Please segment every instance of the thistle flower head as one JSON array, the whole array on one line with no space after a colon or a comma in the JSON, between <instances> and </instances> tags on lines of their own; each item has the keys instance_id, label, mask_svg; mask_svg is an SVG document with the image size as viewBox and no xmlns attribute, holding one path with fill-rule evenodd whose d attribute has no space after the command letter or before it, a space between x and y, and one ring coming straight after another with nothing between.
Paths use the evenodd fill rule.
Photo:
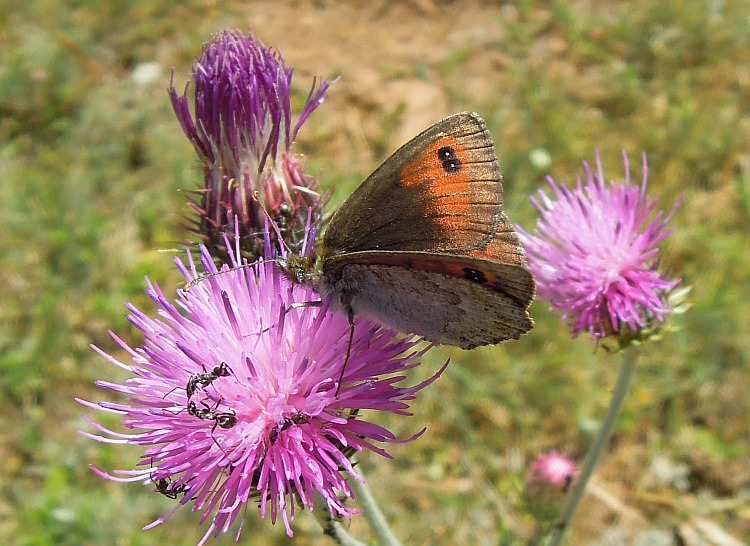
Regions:
<instances>
[{"instance_id":1,"label":"thistle flower head","mask_svg":"<svg viewBox=\"0 0 750 546\"><path fill-rule=\"evenodd\" d=\"M552 449L549 453L544 453L534 460L529 467L526 480L528 484L545 484L545 487L550 486L565 492L574 478L577 469L575 463L565 455Z\"/></svg>"},{"instance_id":2,"label":"thistle flower head","mask_svg":"<svg viewBox=\"0 0 750 546\"><path fill-rule=\"evenodd\" d=\"M269 513L274 524L280 514L288 533L298 505L313 510L315 492L319 493L333 516L350 516L357 511L345 504L345 498L353 496L345 475L361 480L348 457L364 448L388 457L381 444L400 441L388 430L367 420L361 412L366 409L409 415L409 400L443 371L415 386L399 386L405 370L415 366L426 349L416 350L417 338L394 338L396 333L355 317L353 338L341 385L337 384L346 358L350 327L346 316L329 312L325 301L322 306L293 306L318 299L309 288L289 282L272 262L260 262L207 277L171 303L157 285L148 282L148 294L158 307L158 317L150 317L130 304L128 320L145 335L143 345L135 349L113 334L132 362L124 363L94 347L99 354L133 375L123 385L99 380L98 386L127 395L127 402L80 402L91 408L123 416L123 425L134 432L126 434L110 430L90 419L85 420L103 434L82 433L101 442L137 444L146 448L137 469L115 471L111 474L95 469L101 476L120 481L139 481L180 503L173 510L147 527L161 523L179 506L191 503L211 523L202 541L226 531L244 514L247 503L259 504L262 517ZM187 267L177 262L187 282L201 277L192 259ZM205 247L200 256L207 275L218 271Z\"/></svg>"},{"instance_id":3,"label":"thistle flower head","mask_svg":"<svg viewBox=\"0 0 750 546\"><path fill-rule=\"evenodd\" d=\"M530 267L537 281L537 294L540 299L550 302L552 308L559 310L570 325L573 336L587 330L594 338L631 335L665 319L672 310L666 300L679 281L666 278L658 269L658 246L672 231L665 228L679 204L668 215L656 210L657 200L646 195L647 173L646 157L643 155L643 177L640 185L631 184L629 162L624 155L625 181L606 184L600 158L597 153L595 172L584 162L584 178L571 190L549 178L551 197L542 190L532 200L540 215L533 235L519 227L519 235L526 249Z\"/></svg>"},{"instance_id":4,"label":"thistle flower head","mask_svg":"<svg viewBox=\"0 0 750 546\"><path fill-rule=\"evenodd\" d=\"M565 455L555 450L542 454L531 463L528 469L525 480L525 498L527 510L541 522L554 520L559 514L560 505L577 473L577 469L575 463Z\"/></svg>"},{"instance_id":5,"label":"thistle flower head","mask_svg":"<svg viewBox=\"0 0 750 546\"><path fill-rule=\"evenodd\" d=\"M172 85L169 92L173 107L184 132L193 144L204 165L205 184L193 205L199 215L191 230L198 240L207 246L215 258L227 260L228 250L224 246L224 233L233 238L234 217L238 217L243 255L251 260L263 255L267 217L278 224L286 245L296 249L301 242L309 216L315 224L319 222L324 199L318 194L318 179L307 175L301 158L292 152L292 144L302 124L322 101L330 82L313 83L308 98L296 123L292 126L291 101L292 68L286 66L279 54L255 40L253 36L226 30L207 43L191 74L195 85L194 118L191 113L187 90L180 96Z\"/></svg>"}]
</instances>

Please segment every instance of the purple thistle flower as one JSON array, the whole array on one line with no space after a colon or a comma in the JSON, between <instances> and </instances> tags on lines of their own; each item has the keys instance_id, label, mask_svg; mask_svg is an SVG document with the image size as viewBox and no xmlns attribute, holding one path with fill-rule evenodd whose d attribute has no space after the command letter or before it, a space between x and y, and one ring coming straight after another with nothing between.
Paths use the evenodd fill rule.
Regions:
<instances>
[{"instance_id":1,"label":"purple thistle flower","mask_svg":"<svg viewBox=\"0 0 750 546\"><path fill-rule=\"evenodd\" d=\"M83 418L104 435L81 433L98 441L147 446L135 470L116 470L113 474L91 467L103 477L122 482L141 481L170 498L179 498L178 506L145 528L158 525L181 506L193 502L193 511L203 511L201 522L212 520L201 542L228 530L243 514L248 502L258 503L262 517L269 512L273 523L281 515L288 534L298 505L312 510L315 491L321 495L332 515L349 517L358 511L345 505L345 497L354 497L345 476L362 480L348 458L364 448L389 457L380 443L401 442L388 430L364 419L360 412L367 409L409 415L409 400L441 374L445 366L427 381L408 387L398 386L404 371L414 367L427 349L417 350L418 338L394 338L395 332L356 318L354 335L341 386L337 384L346 355L350 328L346 316L329 312L327 302L318 307L293 305L318 300L312 291L285 278L274 263L260 261L251 266L224 271L220 276L207 249L201 248L201 261L208 276L187 291L180 291L176 303L170 302L157 285L148 281L148 293L159 309L155 319L128 304L130 322L146 336L142 346L134 349L113 333L114 340L129 354L133 364L124 363L94 347L104 358L134 374L123 385L99 380L96 385L128 396L126 403L78 401L90 408L122 415L124 427L135 431L125 435ZM189 267L177 263L187 282L201 277L188 251Z\"/></svg>"},{"instance_id":2,"label":"purple thistle flower","mask_svg":"<svg viewBox=\"0 0 750 546\"><path fill-rule=\"evenodd\" d=\"M565 455L554 450L547 453L542 454L531 463L526 474L525 481L526 488L524 497L526 510L541 522L551 521L557 518L559 514L560 505L577 475L577 469L575 463Z\"/></svg>"},{"instance_id":3,"label":"purple thistle flower","mask_svg":"<svg viewBox=\"0 0 750 546\"><path fill-rule=\"evenodd\" d=\"M546 489L553 488L564 493L568 488L574 478L577 471L575 463L565 455L554 450L541 455L532 462L527 473L526 481L528 486L532 488L542 488Z\"/></svg>"},{"instance_id":4,"label":"purple thistle flower","mask_svg":"<svg viewBox=\"0 0 750 546\"><path fill-rule=\"evenodd\" d=\"M658 244L672 232L665 228L680 203L667 216L661 210L652 215L658 202L646 194L647 166L645 153L643 157L643 177L640 186L631 184L628 158L624 153L625 181L606 186L600 156L596 153L596 173L584 162L584 182L579 177L577 187L571 190L548 178L553 197L549 197L542 189L532 201L541 215L533 235L518 227L519 235L526 249L530 267L536 279L538 298L550 302L552 308L560 310L575 336L586 330L595 338L641 331L655 320L662 321L672 310L665 299L680 281L665 279L658 270Z\"/></svg>"},{"instance_id":5,"label":"purple thistle flower","mask_svg":"<svg viewBox=\"0 0 750 546\"><path fill-rule=\"evenodd\" d=\"M291 102L292 68L285 65L280 55L254 39L252 35L226 29L206 45L191 74L195 83L194 118L191 114L187 90L180 96L172 85L169 92L178 121L204 163L205 188L199 191L200 201L191 203L200 216L190 228L198 240L206 244L214 258L227 258L228 250L223 246L225 233L233 238L234 217L238 216L243 255L251 260L264 254L263 244L268 214L278 225L287 245L295 249L301 244L310 215L314 224L319 224L325 199L318 195L318 180L306 174L300 157L292 153L291 146L302 124L323 101L330 82L313 83L308 98L296 123L292 127Z\"/></svg>"}]
</instances>

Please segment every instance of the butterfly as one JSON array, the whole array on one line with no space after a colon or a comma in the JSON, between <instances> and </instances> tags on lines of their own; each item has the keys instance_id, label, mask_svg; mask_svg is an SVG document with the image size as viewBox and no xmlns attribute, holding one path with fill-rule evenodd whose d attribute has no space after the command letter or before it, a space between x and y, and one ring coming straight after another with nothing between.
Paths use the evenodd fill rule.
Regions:
<instances>
[{"instance_id":1,"label":"butterfly","mask_svg":"<svg viewBox=\"0 0 750 546\"><path fill-rule=\"evenodd\" d=\"M503 211L503 184L492 138L483 119L475 113L458 113L437 122L397 150L354 191L333 215L313 256L290 256L279 260L282 269L293 281L311 286L321 297L332 296L332 306L348 314L351 325L355 315L365 317L402 332L419 335L431 342L469 349L519 338L534 326L527 310L535 294L535 281L527 265L525 253L514 228Z\"/></svg>"}]
</instances>

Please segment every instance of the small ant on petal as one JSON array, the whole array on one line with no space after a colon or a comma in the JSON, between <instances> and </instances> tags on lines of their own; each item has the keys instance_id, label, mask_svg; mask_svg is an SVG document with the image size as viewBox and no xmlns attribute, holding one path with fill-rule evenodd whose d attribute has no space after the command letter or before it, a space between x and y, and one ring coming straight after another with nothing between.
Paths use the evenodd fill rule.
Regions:
<instances>
[{"instance_id":1,"label":"small ant on petal","mask_svg":"<svg viewBox=\"0 0 750 546\"><path fill-rule=\"evenodd\" d=\"M173 485L170 479L164 477L154 481L152 476L152 480L156 487L156 491L171 499L176 499L179 494L184 494L188 492L190 488L187 484Z\"/></svg>"},{"instance_id":2,"label":"small ant on petal","mask_svg":"<svg viewBox=\"0 0 750 546\"><path fill-rule=\"evenodd\" d=\"M216 439L213 434L217 427L224 429L232 429L238 422L238 418L234 412L215 412L221 401L220 399L212 409L202 401L203 407L199 407L192 399L187 405L187 413L202 420L214 421L211 431L211 436L215 443L224 453L228 458L229 456Z\"/></svg>"},{"instance_id":3,"label":"small ant on petal","mask_svg":"<svg viewBox=\"0 0 750 546\"><path fill-rule=\"evenodd\" d=\"M194 395L199 386L204 389L220 377L228 377L233 373L229 367L225 362L222 362L216 366L209 372L199 373L195 373L190 376L186 386L186 392L188 400Z\"/></svg>"},{"instance_id":4,"label":"small ant on petal","mask_svg":"<svg viewBox=\"0 0 750 546\"><path fill-rule=\"evenodd\" d=\"M310 421L310 416L302 412L294 413L291 418L284 418L282 424L271 430L269 434L269 441L272 445L277 441L279 434L294 425L301 425Z\"/></svg>"}]
</instances>

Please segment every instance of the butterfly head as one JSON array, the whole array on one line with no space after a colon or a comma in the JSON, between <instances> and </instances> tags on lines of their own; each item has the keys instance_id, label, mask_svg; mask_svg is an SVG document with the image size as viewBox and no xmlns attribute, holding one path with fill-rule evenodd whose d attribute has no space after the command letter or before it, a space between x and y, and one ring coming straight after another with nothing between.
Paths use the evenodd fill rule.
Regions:
<instances>
[{"instance_id":1,"label":"butterfly head","mask_svg":"<svg viewBox=\"0 0 750 546\"><path fill-rule=\"evenodd\" d=\"M321 261L317 255L305 256L295 254L291 254L286 257L275 259L285 276L295 283L316 287L320 282L322 274Z\"/></svg>"}]
</instances>

